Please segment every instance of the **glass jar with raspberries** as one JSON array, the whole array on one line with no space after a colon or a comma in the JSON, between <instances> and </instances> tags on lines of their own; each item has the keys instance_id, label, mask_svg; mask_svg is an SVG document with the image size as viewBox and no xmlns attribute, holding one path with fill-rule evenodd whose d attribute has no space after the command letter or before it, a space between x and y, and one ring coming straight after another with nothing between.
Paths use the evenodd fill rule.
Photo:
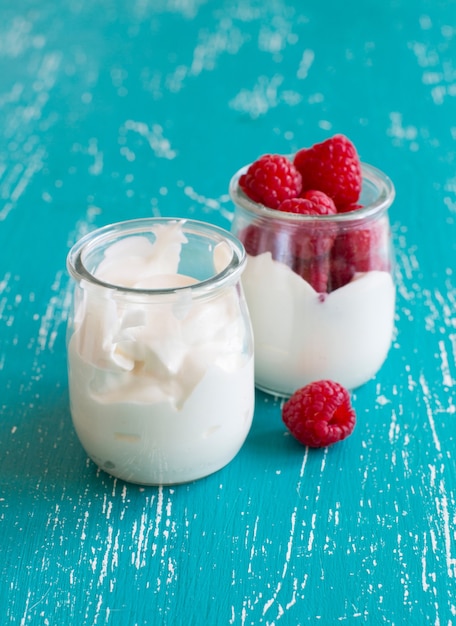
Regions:
<instances>
[{"instance_id":1,"label":"glass jar with raspberries","mask_svg":"<svg viewBox=\"0 0 456 626\"><path fill-rule=\"evenodd\" d=\"M391 180L381 171L370 165L362 163L352 142L343 135L336 135L321 143L299 150L293 157L268 153L237 172L230 181L230 195L235 206L232 231L243 243L249 258L242 280L253 325L255 345L255 380L258 387L273 394L287 396L308 383L324 379L334 380L351 390L369 381L382 366L390 348L394 329L395 289L392 264L393 258L388 210L396 194Z\"/></svg>"}]
</instances>

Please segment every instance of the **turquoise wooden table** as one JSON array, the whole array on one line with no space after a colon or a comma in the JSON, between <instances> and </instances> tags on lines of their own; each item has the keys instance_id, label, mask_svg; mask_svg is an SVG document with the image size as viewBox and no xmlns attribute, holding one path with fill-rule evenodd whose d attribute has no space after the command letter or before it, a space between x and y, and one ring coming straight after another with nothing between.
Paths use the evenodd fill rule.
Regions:
<instances>
[{"instance_id":1,"label":"turquoise wooden table","mask_svg":"<svg viewBox=\"0 0 456 626\"><path fill-rule=\"evenodd\" d=\"M186 625L427 624L446 626L456 623L456 282L456 2L452 0L265 1L137 0L131 2L18 0L0 5L0 623L23 625ZM70 246L86 232L106 224L135 217L179 215L201 219L229 229L233 210L228 194L229 178L238 168L266 152L289 153L339 132L351 137L363 159L389 174L398 193L391 211L398 287L395 339L387 361L377 376L352 394L358 420L354 433L340 444L317 450L306 449L288 436L281 420L281 400L257 391L254 423L245 445L229 466L202 480L175 487L141 487L116 480L89 461L76 436L69 415L65 337L72 287L64 262Z\"/></svg>"}]
</instances>

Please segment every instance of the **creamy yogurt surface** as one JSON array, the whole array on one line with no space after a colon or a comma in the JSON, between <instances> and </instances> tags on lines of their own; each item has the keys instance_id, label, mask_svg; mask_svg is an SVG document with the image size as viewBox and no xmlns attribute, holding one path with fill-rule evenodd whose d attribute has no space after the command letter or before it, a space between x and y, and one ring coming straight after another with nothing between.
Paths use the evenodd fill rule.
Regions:
<instances>
[{"instance_id":1,"label":"creamy yogurt surface","mask_svg":"<svg viewBox=\"0 0 456 626\"><path fill-rule=\"evenodd\" d=\"M253 357L246 349L246 327L240 309L239 295L235 285L228 286L206 298L193 298L191 288L198 282L194 277L178 274L179 259L186 240L180 222L154 227L155 241L143 236L129 236L109 246L94 273L95 278L109 284L136 289L164 289L184 287L178 291L153 295L117 293L86 281L82 281L75 304L74 329L68 347L70 400L73 421L81 442L91 458L110 473L126 480L146 484L172 484L195 479L213 472L227 464L240 449L250 429L254 404ZM229 259L229 246L223 242L213 250L214 273L225 267Z\"/></svg>"},{"instance_id":2,"label":"creamy yogurt surface","mask_svg":"<svg viewBox=\"0 0 456 626\"><path fill-rule=\"evenodd\" d=\"M272 259L270 251L249 258L242 280L251 316L255 339L255 380L259 387L278 394L289 395L301 387L315 380L332 379L351 389L362 385L375 375L385 360L391 344L394 326L395 288L391 275L384 271L373 271L357 274L350 283L328 294L320 295L304 280L287 266Z\"/></svg>"}]
</instances>

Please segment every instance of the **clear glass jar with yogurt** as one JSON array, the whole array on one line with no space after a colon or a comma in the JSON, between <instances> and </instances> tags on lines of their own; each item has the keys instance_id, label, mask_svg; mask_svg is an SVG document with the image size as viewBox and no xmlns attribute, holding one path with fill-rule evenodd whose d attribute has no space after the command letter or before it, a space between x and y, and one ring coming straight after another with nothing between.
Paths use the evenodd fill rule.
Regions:
<instances>
[{"instance_id":1,"label":"clear glass jar with yogurt","mask_svg":"<svg viewBox=\"0 0 456 626\"><path fill-rule=\"evenodd\" d=\"M298 215L268 208L249 199L238 184L239 178L249 168L248 164L236 173L230 183L230 195L235 207L231 231L244 243L248 258L242 281L253 326L255 342L255 382L260 389L278 395L289 396L296 390L314 380L333 379L351 390L365 383L379 371L387 356L393 337L395 306L395 286L393 278L393 256L388 210L394 199L395 191L391 180L383 173L370 165L362 164L362 190L358 208L348 212L325 216Z\"/></svg>"},{"instance_id":2,"label":"clear glass jar with yogurt","mask_svg":"<svg viewBox=\"0 0 456 626\"><path fill-rule=\"evenodd\" d=\"M245 249L235 236L213 225L191 220L166 218L152 218L128 221L107 226L86 235L68 252L67 267L75 283L72 313L69 319L67 345L71 416L78 436L89 457L101 468L116 477L135 483L150 485L176 484L195 480L219 470L231 461L244 443L252 422L254 407L254 378L252 329L240 279L246 263Z\"/></svg>"}]
</instances>

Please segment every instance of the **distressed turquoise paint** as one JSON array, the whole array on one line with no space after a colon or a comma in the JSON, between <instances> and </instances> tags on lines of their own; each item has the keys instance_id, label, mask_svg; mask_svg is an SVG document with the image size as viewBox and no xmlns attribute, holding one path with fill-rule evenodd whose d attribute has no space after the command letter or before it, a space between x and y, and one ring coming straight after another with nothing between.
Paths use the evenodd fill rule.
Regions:
<instances>
[{"instance_id":1,"label":"distressed turquoise paint","mask_svg":"<svg viewBox=\"0 0 456 626\"><path fill-rule=\"evenodd\" d=\"M456 479L455 475L456 293L455 287L456 215L456 3L419 0L354 2L204 2L196 0L121 3L76 1L61 3L20 0L0 6L0 537L0 622L4 624L215 625L286 624L452 624L456 619ZM228 180L238 167L265 152L288 152L342 131L354 140L363 159L387 171L397 186L397 199L391 212L398 265L397 337L386 364L376 378L353 394L359 422L353 436L328 450L305 451L286 435L280 419L280 402L259 392L253 429L241 453L227 468L201 482L174 488L141 488L115 481L88 462L72 429L68 409L65 355L65 327L70 294L64 259L70 245L88 229L121 219L151 215L187 215L229 227L231 208L227 195Z\"/></svg>"}]
</instances>

